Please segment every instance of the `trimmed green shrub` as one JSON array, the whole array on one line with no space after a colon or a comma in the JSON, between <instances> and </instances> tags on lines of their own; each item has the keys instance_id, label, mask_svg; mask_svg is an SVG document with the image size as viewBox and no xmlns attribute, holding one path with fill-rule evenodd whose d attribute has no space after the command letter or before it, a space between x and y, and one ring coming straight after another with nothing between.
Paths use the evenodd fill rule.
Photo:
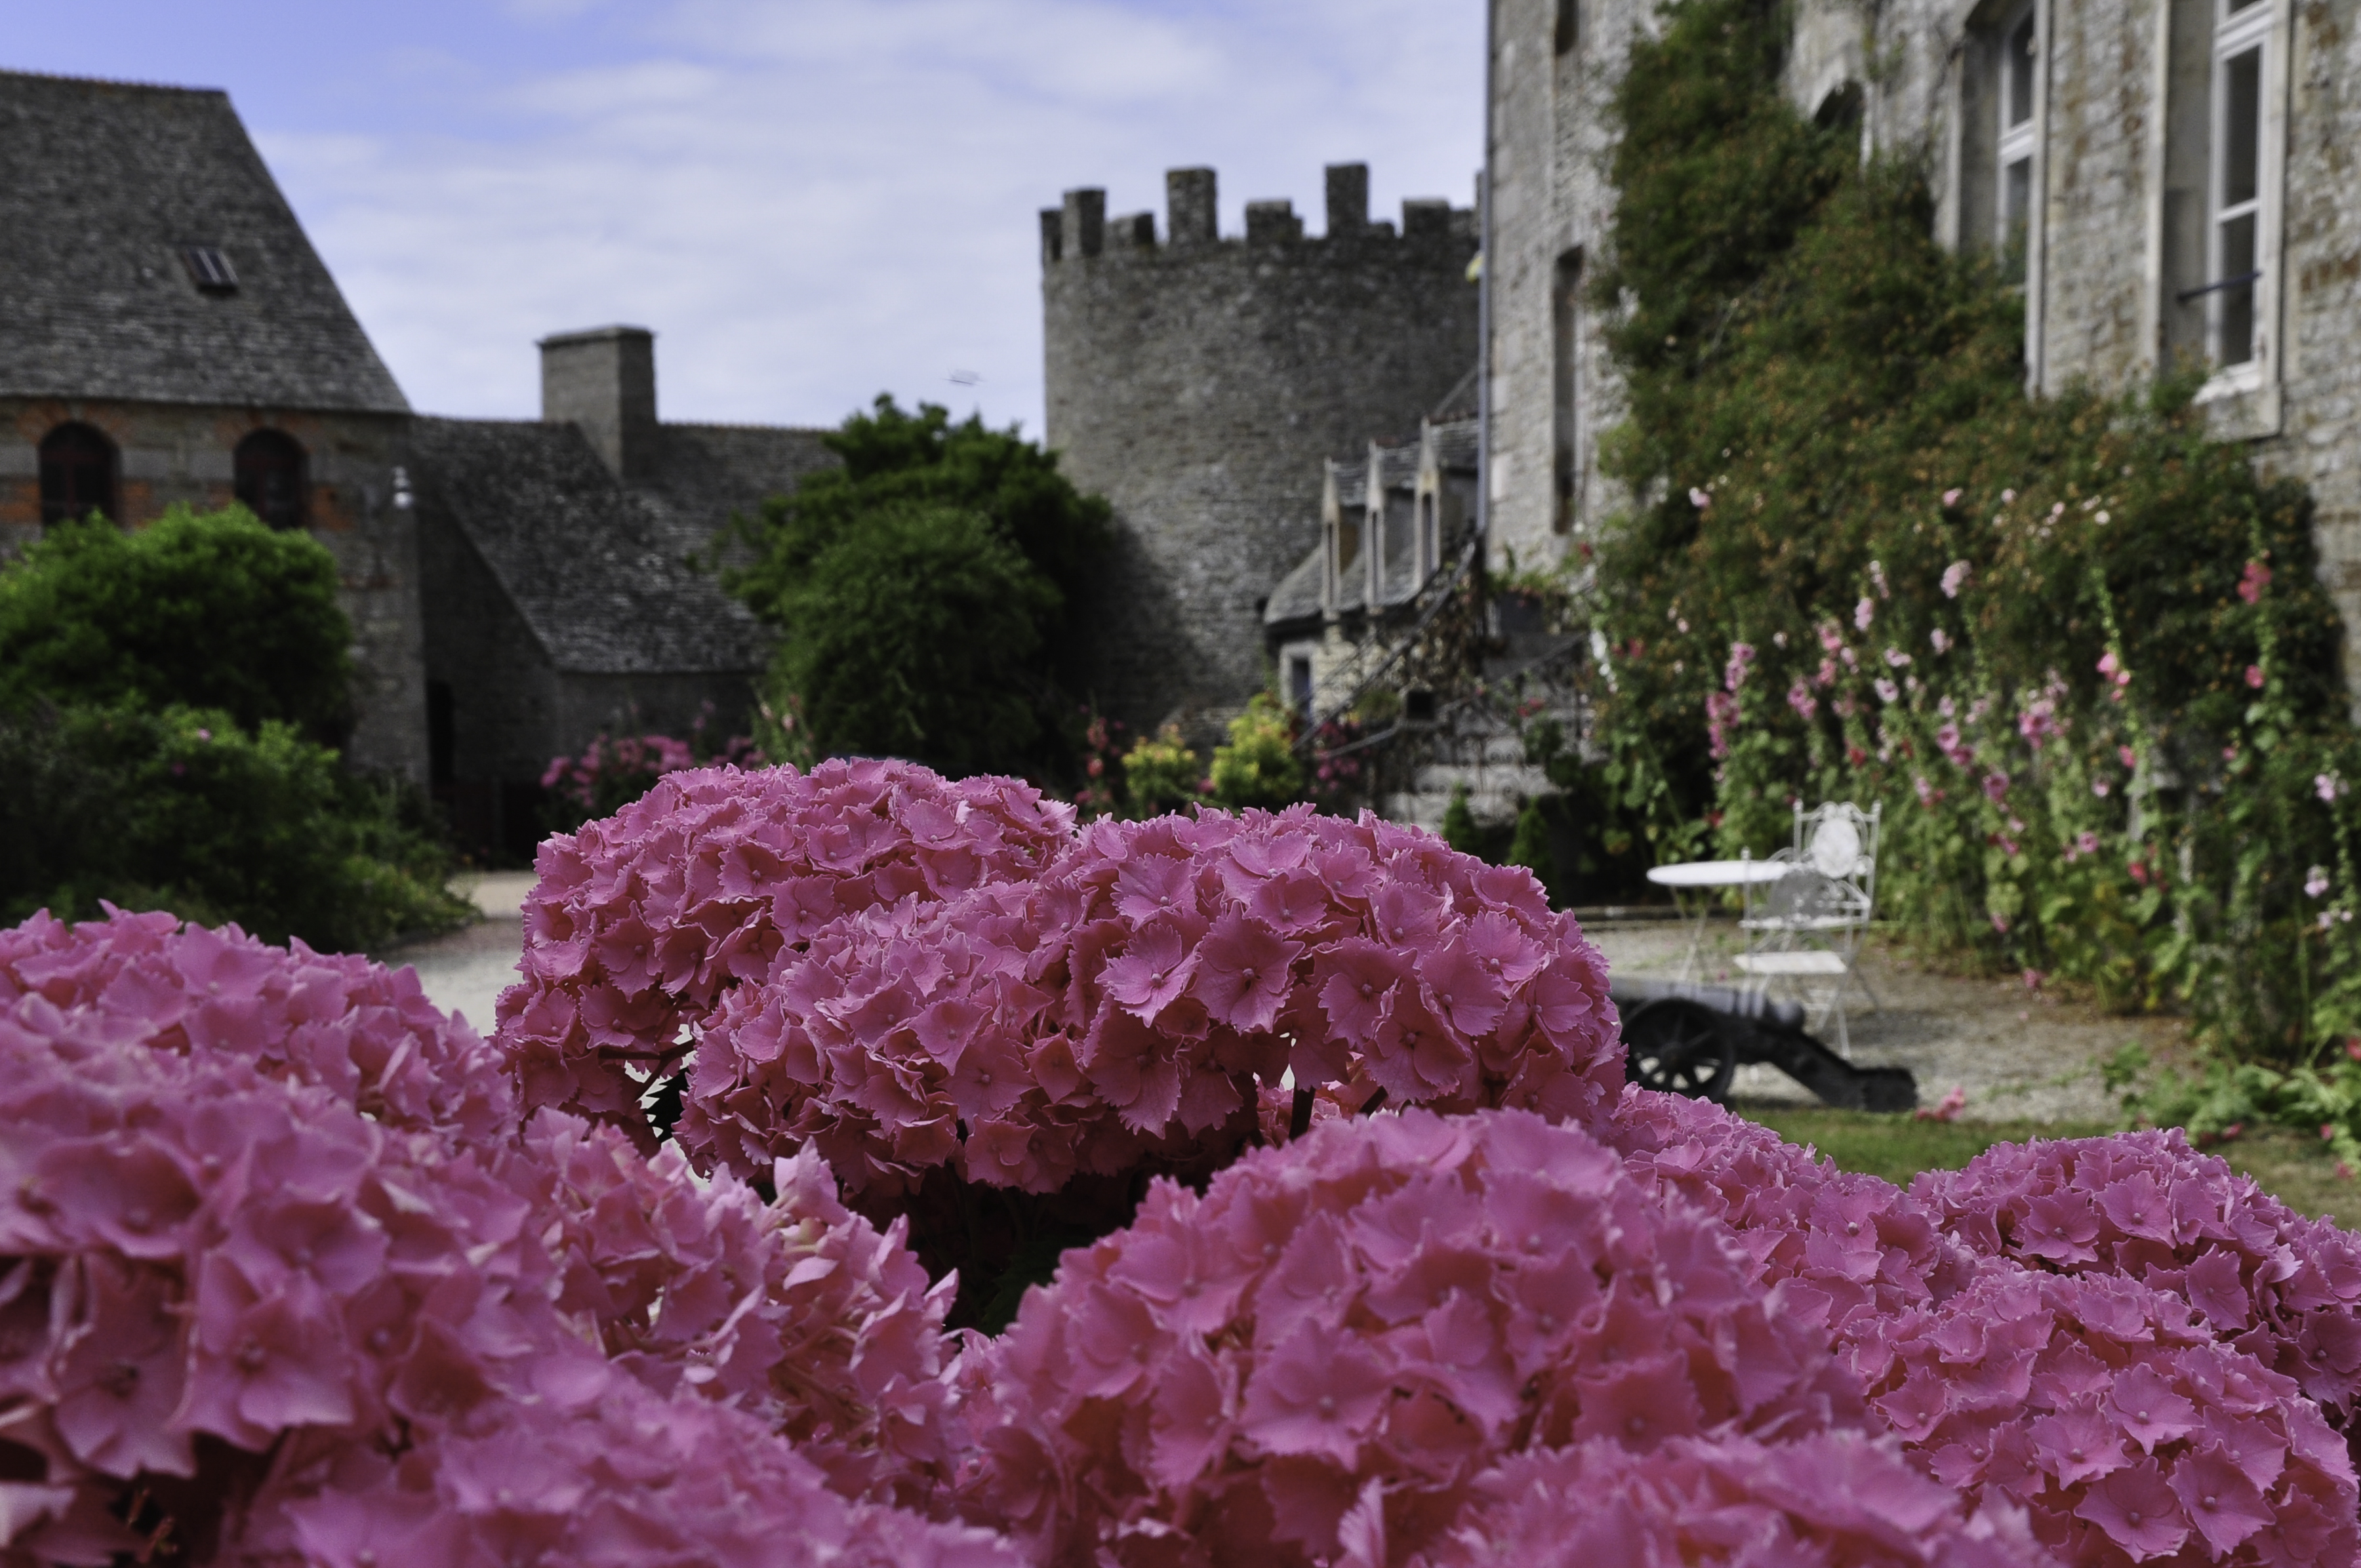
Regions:
<instances>
[{"instance_id":1,"label":"trimmed green shrub","mask_svg":"<svg viewBox=\"0 0 2361 1568\"><path fill-rule=\"evenodd\" d=\"M1066 616L1092 558L1110 538L1108 503L1079 492L1058 471L1055 455L973 417L954 425L942 407L923 403L913 415L881 395L871 413L854 415L825 441L842 466L813 473L735 530L757 559L724 573L725 585L782 634L764 696L771 720L756 738L773 756L814 758L841 752L903 755L949 773L1066 771L1063 686L1080 680Z\"/></svg>"},{"instance_id":2,"label":"trimmed green shrub","mask_svg":"<svg viewBox=\"0 0 2361 1568\"><path fill-rule=\"evenodd\" d=\"M103 900L126 908L163 908L206 925L230 920L273 943L298 937L321 950L357 950L381 946L396 937L464 924L467 909L445 888L449 861L414 791L346 773L334 752L302 738L291 725L267 720L250 736L225 711L174 706L156 714L133 707L60 709L44 705L0 721L0 922L12 923L43 906L63 918L98 916Z\"/></svg>"},{"instance_id":3,"label":"trimmed green shrub","mask_svg":"<svg viewBox=\"0 0 2361 1568\"><path fill-rule=\"evenodd\" d=\"M1213 801L1233 810L1252 806L1276 811L1304 797L1306 779L1302 762L1294 749L1295 725L1291 717L1268 692L1256 694L1246 710L1228 724L1226 743L1214 749L1210 772Z\"/></svg>"},{"instance_id":4,"label":"trimmed green shrub","mask_svg":"<svg viewBox=\"0 0 2361 1568\"><path fill-rule=\"evenodd\" d=\"M803 577L774 601L784 627L772 677L797 700L807 756L847 752L908 757L951 775L1023 772L1047 731L1039 666L1043 620L1058 607L1056 589L981 514L946 505L903 502L882 508L813 558Z\"/></svg>"},{"instance_id":5,"label":"trimmed green shrub","mask_svg":"<svg viewBox=\"0 0 2361 1568\"><path fill-rule=\"evenodd\" d=\"M240 506L202 515L178 505L141 531L126 532L99 518L58 525L0 574L0 709L18 711L34 700L111 707L130 700L153 709L177 704L227 711L237 727L251 732L266 720L291 724L313 740L335 745L348 726L351 627L337 601L338 573L330 552L306 532L272 531Z\"/></svg>"}]
</instances>

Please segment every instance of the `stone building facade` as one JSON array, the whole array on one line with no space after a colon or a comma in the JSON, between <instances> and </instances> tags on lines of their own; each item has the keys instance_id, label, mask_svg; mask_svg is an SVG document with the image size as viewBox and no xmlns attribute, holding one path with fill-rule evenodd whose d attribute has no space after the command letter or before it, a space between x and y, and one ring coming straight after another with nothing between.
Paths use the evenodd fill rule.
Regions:
<instances>
[{"instance_id":1,"label":"stone building facade","mask_svg":"<svg viewBox=\"0 0 2361 1568\"><path fill-rule=\"evenodd\" d=\"M683 735L708 711L721 734L743 729L768 646L763 629L703 565L723 524L834 459L815 430L663 423L656 414L653 334L635 326L559 334L543 342L544 417L520 422L416 418L297 222L223 93L0 72L0 558L22 549L60 517L97 511L136 529L178 503L212 510L240 500L273 526L306 529L334 554L355 636L354 723L346 760L431 785L467 849L507 858L527 853L539 828L539 779L553 756L577 753L599 729L630 726Z\"/></svg>"},{"instance_id":2,"label":"stone building facade","mask_svg":"<svg viewBox=\"0 0 2361 1568\"><path fill-rule=\"evenodd\" d=\"M1902 0L1874 7L1801 0L1784 80L1806 113L1857 92L1865 151L1914 158L1926 171L1940 237L1955 247L1995 247L2021 258L2028 388L2052 393L2078 382L2122 389L2184 361L2212 367L2202 397L2217 436L2246 444L2259 466L2311 486L2324 574L2351 634L2361 630L2361 0ZM1490 548L1495 560L1556 561L1622 502L1598 475L1597 435L1620 417L1618 389L1581 277L1607 233L1614 194L1605 174L1615 135L1607 104L1633 38L1653 23L1653 0L1493 0L1488 141L1493 211L1489 408ZM2361 657L2346 662L2361 698Z\"/></svg>"},{"instance_id":3,"label":"stone building facade","mask_svg":"<svg viewBox=\"0 0 2361 1568\"><path fill-rule=\"evenodd\" d=\"M1413 438L1422 417L1470 398L1477 345L1477 291L1468 274L1477 240L1473 213L1439 200L1405 202L1400 225L1369 218L1366 165L1327 170L1325 235L1310 238L1289 201L1249 203L1244 236L1218 234L1213 170L1175 170L1167 176L1167 219L1161 236L1151 213L1107 218L1103 191L1075 190L1041 216L1048 439L1074 484L1114 503L1117 539L1082 616L1099 679L1094 700L1137 729L1176 718L1202 740L1266 680L1263 610L1274 589L1319 542L1323 463L1374 441Z\"/></svg>"},{"instance_id":4,"label":"stone building facade","mask_svg":"<svg viewBox=\"0 0 2361 1568\"><path fill-rule=\"evenodd\" d=\"M744 729L769 644L765 630L708 569L719 525L794 488L802 475L835 462L818 430L661 422L657 417L653 334L620 325L543 339L543 417L538 422L415 418L405 446L416 488L432 784L463 844L510 859L527 854L541 828L539 779L554 756L577 753L602 729L688 736L702 721L716 742Z\"/></svg>"},{"instance_id":5,"label":"stone building facade","mask_svg":"<svg viewBox=\"0 0 2361 1568\"><path fill-rule=\"evenodd\" d=\"M424 777L426 723L416 538L394 480L410 412L405 400L311 247L224 93L0 72L0 554L14 554L58 517L100 511L133 527L177 503L214 508L240 499L279 526L305 528L334 554L355 636L354 726L346 751L357 763Z\"/></svg>"}]
</instances>

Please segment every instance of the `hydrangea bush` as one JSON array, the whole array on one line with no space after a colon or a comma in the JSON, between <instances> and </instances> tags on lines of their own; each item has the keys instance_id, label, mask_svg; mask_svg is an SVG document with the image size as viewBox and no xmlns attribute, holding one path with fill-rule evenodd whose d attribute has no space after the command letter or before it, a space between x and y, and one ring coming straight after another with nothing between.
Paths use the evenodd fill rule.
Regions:
<instances>
[{"instance_id":1,"label":"hydrangea bush","mask_svg":"<svg viewBox=\"0 0 2361 1568\"><path fill-rule=\"evenodd\" d=\"M527 1104L578 1111L646 1135L641 1101L649 1078L667 1074L690 1048L685 1037L734 985L765 978L781 950L800 948L847 913L906 899L935 900L1038 869L1067 839L1072 810L1005 778L949 782L915 764L866 761L749 773L727 766L672 773L615 815L544 841L537 858L538 883L523 906L522 978L499 1002L498 1036L518 1067Z\"/></svg>"},{"instance_id":2,"label":"hydrangea bush","mask_svg":"<svg viewBox=\"0 0 2361 1568\"><path fill-rule=\"evenodd\" d=\"M1489 868L1415 830L1296 810L1092 824L1034 880L981 886L960 900L871 909L844 921L723 1001L698 1043L680 1135L686 1146L721 1168L757 1171L788 1148L819 1146L850 1190L907 1189L931 1166L950 1165L967 1180L1047 1193L1082 1171L1115 1175L1154 1155L1221 1158L1257 1135L1260 1091L1290 1073L1297 1091L1323 1088L1357 1108L1377 1100L1458 1110L1508 1102L1584 1122L1604 1117L1623 1076L1601 958L1568 917L1551 914L1530 873Z\"/></svg>"},{"instance_id":3,"label":"hydrangea bush","mask_svg":"<svg viewBox=\"0 0 2361 1568\"><path fill-rule=\"evenodd\" d=\"M1992 1499L1971 1512L1957 1493L1915 1472L1891 1442L1831 1431L1773 1445L1744 1438L1676 1439L1644 1453L1600 1442L1517 1456L1477 1481L1468 1517L1432 1557L1436 1568L1600 1568L1604 1564L1719 1568L1722 1564L1811 1563L1838 1568L2028 1568L2052 1561L2030 1537L2022 1510ZM1382 1537L1374 1537L1360 1514L1346 1525L1360 1562L1387 1562Z\"/></svg>"},{"instance_id":4,"label":"hydrangea bush","mask_svg":"<svg viewBox=\"0 0 2361 1568\"><path fill-rule=\"evenodd\" d=\"M2059 1275L2006 1266L1991 1270L1943 1305L1855 1323L1847 1354L1879 1413L1934 1477L1972 1502L1995 1496L2026 1505L2036 1535L2066 1563L2105 1568L2184 1553L2204 1563L2301 1565L2352 1562L2356 1555L2356 1485L2345 1447L2293 1381L2215 1339L2190 1304L2123 1277Z\"/></svg>"},{"instance_id":5,"label":"hydrangea bush","mask_svg":"<svg viewBox=\"0 0 2361 1568\"><path fill-rule=\"evenodd\" d=\"M170 1548L195 1562L259 1560L280 1549L363 1568L381 1541L391 1562L643 1561L657 1541L678 1540L685 1562L744 1561L769 1532L843 1543L851 1561L1005 1561L990 1539L897 1511L888 1500L942 1465L941 1300L898 1242L843 1212L816 1158L779 1168L772 1204L732 1179L698 1184L676 1155L647 1163L620 1132L544 1112L521 1130L502 1066L473 1032L418 1000L414 976L141 916L71 927L38 920L0 938L0 1462L7 1467L0 1521L12 1563L96 1563Z\"/></svg>"},{"instance_id":6,"label":"hydrangea bush","mask_svg":"<svg viewBox=\"0 0 2361 1568\"><path fill-rule=\"evenodd\" d=\"M1158 1561L1159 1541L1188 1537L1214 1561L1323 1562L1338 1555L1346 1511L1371 1498L1363 1525L1407 1552L1435 1540L1468 1500L1471 1479L1504 1454L1597 1438L1641 1450L1696 1433L1791 1437L1862 1421L1859 1392L1806 1324L1770 1310L1726 1228L1685 1202L1653 1198L1584 1133L1514 1110L1446 1118L1414 1110L1366 1121L1331 1123L1282 1148L1254 1151L1213 1179L1203 1197L1159 1181L1132 1227L1066 1259L1052 1288L1030 1294L1005 1336L970 1343L960 1373L974 1458L959 1488L968 1515L1014 1533L1054 1563Z\"/></svg>"},{"instance_id":7,"label":"hydrangea bush","mask_svg":"<svg viewBox=\"0 0 2361 1568\"><path fill-rule=\"evenodd\" d=\"M1994 1147L1958 1172L1924 1172L1914 1183L1914 1194L1935 1210L1947 1230L1984 1255L2013 1259L2040 1269L2137 1278L2195 1307L2213 1334L2294 1381L2333 1423L2361 1442L2361 1239L2329 1223L2299 1215L2172 1129Z\"/></svg>"},{"instance_id":8,"label":"hydrangea bush","mask_svg":"<svg viewBox=\"0 0 2361 1568\"><path fill-rule=\"evenodd\" d=\"M1711 1105L1626 1088L1598 955L1532 884L1385 823L1247 812L1087 827L1015 784L852 762L802 774L688 773L545 853L525 960L493 1043L425 1003L412 974L141 915L71 927L40 916L0 938L0 1568L148 1559L379 1568L413 1563L1117 1564L1573 1563L2350 1564L2359 1561L2352 1457L2361 1255L2351 1235L2294 1216L2169 1134L2004 1148L1906 1191L1835 1168ZM947 1262L1002 1265L1006 1333L949 1332L968 1296ZM694 1055L676 1141L653 1150L642 1097ZM1034 1204L1029 1262L992 1255Z\"/></svg>"}]
</instances>

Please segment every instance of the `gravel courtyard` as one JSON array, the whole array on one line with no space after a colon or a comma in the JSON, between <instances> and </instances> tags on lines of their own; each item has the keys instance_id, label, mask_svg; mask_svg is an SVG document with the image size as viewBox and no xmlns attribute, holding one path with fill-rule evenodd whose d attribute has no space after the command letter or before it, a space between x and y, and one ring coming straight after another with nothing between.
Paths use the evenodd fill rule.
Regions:
<instances>
[{"instance_id":1,"label":"gravel courtyard","mask_svg":"<svg viewBox=\"0 0 2361 1568\"><path fill-rule=\"evenodd\" d=\"M2018 980L1975 979L1935 973L1883 945L1872 944L1862 967L1882 1005L1868 1011L1857 1002L1850 1021L1853 1059L1860 1064L1906 1066L1916 1078L1922 1104L1932 1105L1955 1086L1965 1091L1964 1119L2105 1119L2117 1112L2100 1082L2098 1064L2128 1041L2138 1041L2159 1058L2180 1055L2181 1028L2171 1019L2110 1017L2085 1003L2058 1001L2028 991ZM512 981L521 942L518 908L533 882L530 872L481 876L466 889L485 916L478 925L443 938L390 950L385 961L415 966L428 996L489 1034L499 992ZM1585 926L1619 976L1671 978L1689 940L1689 927L1665 920L1601 921ZM1773 1067L1741 1067L1732 1099L1763 1105L1815 1103L1811 1096ZM1698 978L1727 984L1741 938L1733 922L1716 921L1708 927Z\"/></svg>"}]
</instances>

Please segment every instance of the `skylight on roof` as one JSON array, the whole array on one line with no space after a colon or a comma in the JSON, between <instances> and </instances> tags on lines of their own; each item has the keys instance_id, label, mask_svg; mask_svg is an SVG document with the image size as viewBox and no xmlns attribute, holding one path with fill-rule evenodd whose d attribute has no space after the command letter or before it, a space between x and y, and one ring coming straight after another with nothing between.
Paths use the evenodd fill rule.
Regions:
<instances>
[{"instance_id":1,"label":"skylight on roof","mask_svg":"<svg viewBox=\"0 0 2361 1568\"><path fill-rule=\"evenodd\" d=\"M236 272L225 252L218 247L210 246L183 246L180 251L181 258L199 291L213 294L228 294L237 291L238 281Z\"/></svg>"}]
</instances>

